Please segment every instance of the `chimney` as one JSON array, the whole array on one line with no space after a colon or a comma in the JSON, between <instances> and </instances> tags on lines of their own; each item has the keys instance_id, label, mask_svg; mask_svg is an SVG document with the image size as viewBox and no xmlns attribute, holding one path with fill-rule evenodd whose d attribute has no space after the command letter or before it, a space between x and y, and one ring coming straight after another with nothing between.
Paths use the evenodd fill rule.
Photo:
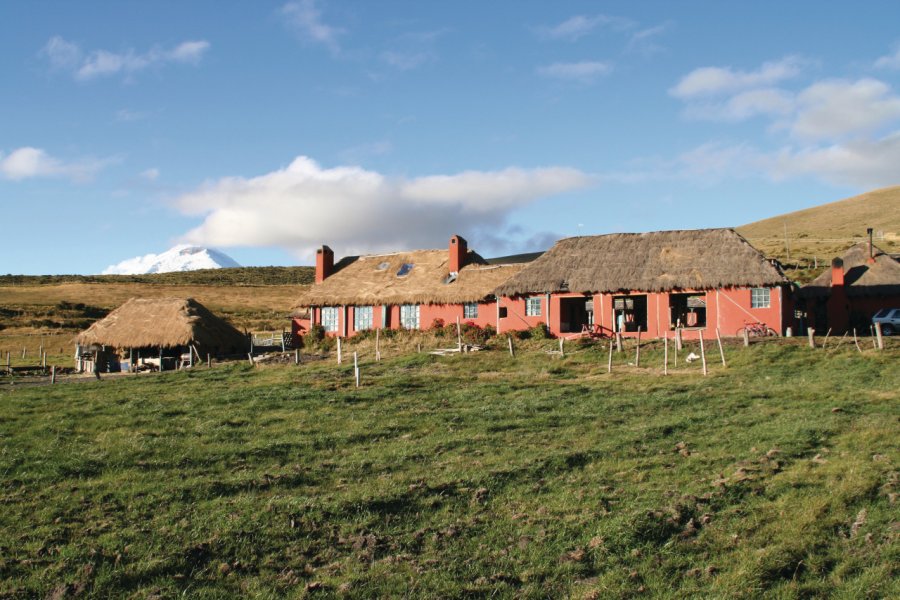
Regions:
<instances>
[{"instance_id":1,"label":"chimney","mask_svg":"<svg viewBox=\"0 0 900 600\"><path fill-rule=\"evenodd\" d=\"M334 255L332 250L327 245L323 245L320 249L317 250L316 257L315 284L321 283L332 274L334 263Z\"/></svg>"},{"instance_id":2,"label":"chimney","mask_svg":"<svg viewBox=\"0 0 900 600\"><path fill-rule=\"evenodd\" d=\"M832 261L832 272L831 283L832 287L844 285L844 267L842 258L834 258Z\"/></svg>"},{"instance_id":3,"label":"chimney","mask_svg":"<svg viewBox=\"0 0 900 600\"><path fill-rule=\"evenodd\" d=\"M867 263L871 264L875 263L874 253L873 236L873 228L867 228L868 240L868 254Z\"/></svg>"},{"instance_id":4,"label":"chimney","mask_svg":"<svg viewBox=\"0 0 900 600\"><path fill-rule=\"evenodd\" d=\"M464 265L468 251L466 240L459 235L455 235L450 238L449 245L449 269L450 273L458 273Z\"/></svg>"}]
</instances>

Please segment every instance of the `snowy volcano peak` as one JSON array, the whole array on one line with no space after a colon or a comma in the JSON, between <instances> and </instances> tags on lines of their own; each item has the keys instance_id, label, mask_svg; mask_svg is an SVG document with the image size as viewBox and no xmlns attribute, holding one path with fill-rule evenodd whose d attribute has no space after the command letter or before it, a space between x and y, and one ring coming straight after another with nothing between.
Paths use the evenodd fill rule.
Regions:
<instances>
[{"instance_id":1,"label":"snowy volcano peak","mask_svg":"<svg viewBox=\"0 0 900 600\"><path fill-rule=\"evenodd\" d=\"M236 261L220 251L186 244L180 244L160 254L150 254L125 260L117 264L110 266L104 270L102 274L117 274L130 275L160 273L236 267L240 266Z\"/></svg>"}]
</instances>

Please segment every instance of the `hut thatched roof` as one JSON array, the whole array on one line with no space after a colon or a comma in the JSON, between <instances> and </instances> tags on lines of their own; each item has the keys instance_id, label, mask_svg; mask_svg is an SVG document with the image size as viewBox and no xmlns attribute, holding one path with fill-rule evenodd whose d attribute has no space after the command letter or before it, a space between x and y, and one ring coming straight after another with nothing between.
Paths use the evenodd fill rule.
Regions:
<instances>
[{"instance_id":1,"label":"hut thatched roof","mask_svg":"<svg viewBox=\"0 0 900 600\"><path fill-rule=\"evenodd\" d=\"M642 233L623 233L597 236L568 238L559 241L551 249L496 289L496 294L508 296L565 291L589 293L607 293L632 290L659 292L681 289L694 290L734 287L776 285L788 282L783 274L733 229L707 229Z\"/></svg>"},{"instance_id":2,"label":"hut thatched roof","mask_svg":"<svg viewBox=\"0 0 900 600\"><path fill-rule=\"evenodd\" d=\"M845 289L848 296L867 296L900 295L900 263L877 247L873 248L875 264L868 263L869 252L867 241L851 246L843 256L844 280ZM831 294L832 270L830 266L823 273L800 289L800 296L808 298L825 297Z\"/></svg>"},{"instance_id":3,"label":"hut thatched roof","mask_svg":"<svg viewBox=\"0 0 900 600\"><path fill-rule=\"evenodd\" d=\"M449 258L447 249L437 250L420 250L358 257L353 261L342 260L343 267L319 284L310 286L298 299L295 312L307 306L402 304L435 304L476 302L488 298L495 288L520 270L524 265L489 265L477 254L470 251L465 263L454 280L449 280ZM404 265L413 265L405 275L398 275Z\"/></svg>"},{"instance_id":4,"label":"hut thatched roof","mask_svg":"<svg viewBox=\"0 0 900 600\"><path fill-rule=\"evenodd\" d=\"M77 336L77 343L83 345L101 345L119 348L136 348L153 347L172 348L193 344L208 351L228 352L242 350L247 346L247 337L192 298L132 298Z\"/></svg>"}]
</instances>

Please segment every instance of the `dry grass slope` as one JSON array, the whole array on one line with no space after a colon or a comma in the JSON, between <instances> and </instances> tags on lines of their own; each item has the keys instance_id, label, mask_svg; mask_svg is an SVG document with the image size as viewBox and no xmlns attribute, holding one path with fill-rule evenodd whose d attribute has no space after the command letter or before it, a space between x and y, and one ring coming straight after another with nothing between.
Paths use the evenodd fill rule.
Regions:
<instances>
[{"instance_id":1,"label":"dry grass slope","mask_svg":"<svg viewBox=\"0 0 900 600\"><path fill-rule=\"evenodd\" d=\"M786 227L791 260L818 258L820 263L842 254L852 244L865 238L867 226L875 230L876 244L887 252L900 252L900 185L872 191L853 197L766 219L739 227L737 231L768 256L786 259L785 232Z\"/></svg>"}]
</instances>

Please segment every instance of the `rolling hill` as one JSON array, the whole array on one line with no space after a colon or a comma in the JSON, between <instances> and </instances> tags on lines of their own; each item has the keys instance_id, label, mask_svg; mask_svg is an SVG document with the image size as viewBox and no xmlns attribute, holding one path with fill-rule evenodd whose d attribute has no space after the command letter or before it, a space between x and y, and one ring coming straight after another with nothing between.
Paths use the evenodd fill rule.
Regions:
<instances>
[{"instance_id":1,"label":"rolling hill","mask_svg":"<svg viewBox=\"0 0 900 600\"><path fill-rule=\"evenodd\" d=\"M820 266L835 256L839 256L851 245L866 238L866 228L874 228L875 244L887 252L900 252L900 185L872 191L853 197L765 219L739 227L737 231L767 255L791 264L805 263L817 261Z\"/></svg>"}]
</instances>

